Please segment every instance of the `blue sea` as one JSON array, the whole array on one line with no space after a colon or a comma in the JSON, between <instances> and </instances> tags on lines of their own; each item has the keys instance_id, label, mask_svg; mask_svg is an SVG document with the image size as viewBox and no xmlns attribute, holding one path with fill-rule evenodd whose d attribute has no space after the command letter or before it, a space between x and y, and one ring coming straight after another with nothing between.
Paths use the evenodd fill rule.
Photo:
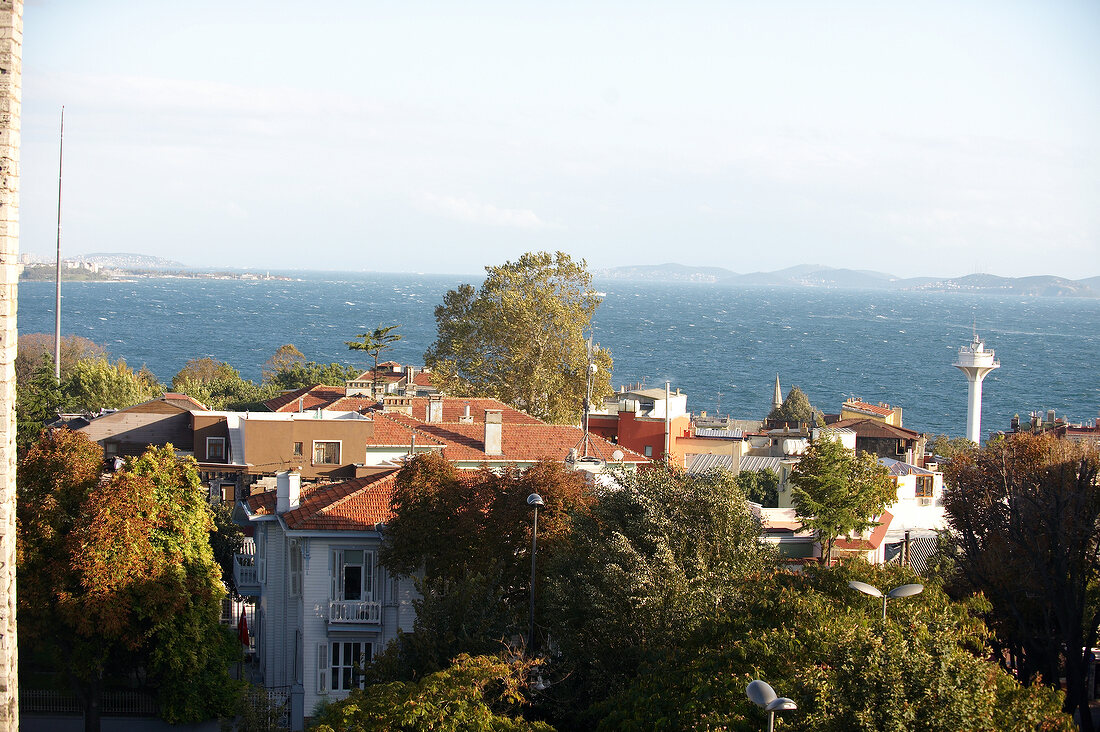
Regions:
<instances>
[{"instance_id":1,"label":"blue sea","mask_svg":"<svg viewBox=\"0 0 1100 732\"><path fill-rule=\"evenodd\" d=\"M595 339L613 354L613 384L661 386L667 380L688 394L689 409L758 420L769 410L777 372L784 390L799 385L822 412L837 412L847 396L903 406L905 427L956 436L965 432L967 383L952 363L959 347L970 341L974 325L1002 364L984 383L983 433L1008 428L1012 414L1051 409L1075 421L1095 420L1100 408L1100 300L979 295L596 281L595 289L607 293L594 321ZM387 357L418 365L435 336L434 309L446 291L463 282L480 283L474 278L457 276L310 272L288 273L295 281L145 279L129 282L64 282L61 331L90 338L136 368L145 363L165 384L191 358L208 356L229 362L247 378L259 380L262 365L281 344L293 343L311 360L368 366L362 354L350 352L344 344L367 329L397 323L404 338ZM54 332L54 284L29 281L19 286L19 332Z\"/></svg>"}]
</instances>

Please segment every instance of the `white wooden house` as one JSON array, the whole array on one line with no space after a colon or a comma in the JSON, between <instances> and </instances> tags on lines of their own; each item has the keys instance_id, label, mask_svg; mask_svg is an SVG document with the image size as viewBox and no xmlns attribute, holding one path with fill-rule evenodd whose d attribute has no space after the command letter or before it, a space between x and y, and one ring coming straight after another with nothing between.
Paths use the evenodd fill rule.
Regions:
<instances>
[{"instance_id":1,"label":"white wooden house","mask_svg":"<svg viewBox=\"0 0 1100 732\"><path fill-rule=\"evenodd\" d=\"M236 556L235 577L240 594L255 598L256 608L253 622L255 678L267 688L299 689L302 701L295 727L300 729L302 710L312 710L321 699L340 699L360 683L357 669L403 630L412 630L414 580L390 576L378 561L382 525L390 516L391 493L396 471L303 490L297 473L279 473L276 491L256 495L241 503L242 519L254 527L255 552Z\"/></svg>"}]
</instances>

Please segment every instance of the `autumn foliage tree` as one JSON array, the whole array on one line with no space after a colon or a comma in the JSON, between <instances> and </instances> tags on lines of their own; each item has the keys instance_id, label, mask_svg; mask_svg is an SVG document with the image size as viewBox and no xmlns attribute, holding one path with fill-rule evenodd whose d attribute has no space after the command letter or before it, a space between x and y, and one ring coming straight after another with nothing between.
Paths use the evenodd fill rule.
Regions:
<instances>
[{"instance_id":1,"label":"autumn foliage tree","mask_svg":"<svg viewBox=\"0 0 1100 732\"><path fill-rule=\"evenodd\" d=\"M1096 646L1100 616L1097 592L1100 588L1100 453L1092 446L1047 436L1023 434L992 441L983 448L957 453L946 468L945 510L951 528L950 543L957 591L983 593L992 604L987 619L997 633L993 641L998 657L1007 659L1022 679L1058 685L1060 675L1066 678L1066 709L1080 711L1082 729L1092 730L1087 679L1092 646Z\"/></svg>"},{"instance_id":2,"label":"autumn foliage tree","mask_svg":"<svg viewBox=\"0 0 1100 732\"><path fill-rule=\"evenodd\" d=\"M565 253L525 253L517 261L486 268L487 276L478 290L467 283L445 294L443 304L436 307L437 339L425 354L425 363L431 368L442 391L455 396L484 396L496 398L542 419L558 423L579 421L586 390L588 363L586 335L600 300L595 294L584 261L575 261ZM608 352L596 349L595 360L598 369L594 377L593 400L597 403L610 394L611 358Z\"/></svg>"},{"instance_id":3,"label":"autumn foliage tree","mask_svg":"<svg viewBox=\"0 0 1100 732\"><path fill-rule=\"evenodd\" d=\"M48 433L30 450L19 466L20 618L26 620L19 638L29 657L51 670L63 671L85 701L87 729L97 729L102 691L140 670L159 701L162 716L169 722L196 722L228 711L235 693L227 672L238 651L234 639L218 624L224 588L209 545L210 511L193 460L177 458L171 446L147 451L109 479L98 480L99 448L80 434L61 430Z\"/></svg>"},{"instance_id":4,"label":"autumn foliage tree","mask_svg":"<svg viewBox=\"0 0 1100 732\"><path fill-rule=\"evenodd\" d=\"M400 669L422 673L443 669L458 652L495 654L501 650L501 640L525 625L529 582L532 515L526 500L531 493L540 493L546 504L539 512L539 562L559 552L572 523L572 514L583 509L588 499L583 478L558 463L543 462L522 470L488 471L457 471L447 460L434 454L423 454L410 461L399 473L394 490L394 517L388 524L379 560L392 572L409 575L423 570L415 629L415 633L402 639Z\"/></svg>"}]
</instances>

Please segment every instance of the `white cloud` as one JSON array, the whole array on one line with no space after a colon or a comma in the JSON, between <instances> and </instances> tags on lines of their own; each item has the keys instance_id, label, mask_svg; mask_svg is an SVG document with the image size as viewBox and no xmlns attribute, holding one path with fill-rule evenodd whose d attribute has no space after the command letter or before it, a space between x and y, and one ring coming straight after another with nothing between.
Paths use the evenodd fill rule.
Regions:
<instances>
[{"instance_id":1,"label":"white cloud","mask_svg":"<svg viewBox=\"0 0 1100 732\"><path fill-rule=\"evenodd\" d=\"M429 193L423 195L422 201L425 209L432 213L463 222L499 227L526 229L541 229L549 226L531 209L517 209L501 208L494 205L450 196L439 196Z\"/></svg>"}]
</instances>

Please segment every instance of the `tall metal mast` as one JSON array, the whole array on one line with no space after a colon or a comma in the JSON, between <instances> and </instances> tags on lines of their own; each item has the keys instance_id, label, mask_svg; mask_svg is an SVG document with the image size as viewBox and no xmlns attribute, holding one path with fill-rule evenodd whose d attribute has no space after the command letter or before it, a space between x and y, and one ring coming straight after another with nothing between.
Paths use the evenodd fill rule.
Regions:
<instances>
[{"instance_id":1,"label":"tall metal mast","mask_svg":"<svg viewBox=\"0 0 1100 732\"><path fill-rule=\"evenodd\" d=\"M60 382L61 370L61 240L62 226L61 222L62 198L63 142L64 118L64 106L62 106L61 115L59 157L59 170L57 216L56 282L55 313L54 373L56 381Z\"/></svg>"}]
</instances>

